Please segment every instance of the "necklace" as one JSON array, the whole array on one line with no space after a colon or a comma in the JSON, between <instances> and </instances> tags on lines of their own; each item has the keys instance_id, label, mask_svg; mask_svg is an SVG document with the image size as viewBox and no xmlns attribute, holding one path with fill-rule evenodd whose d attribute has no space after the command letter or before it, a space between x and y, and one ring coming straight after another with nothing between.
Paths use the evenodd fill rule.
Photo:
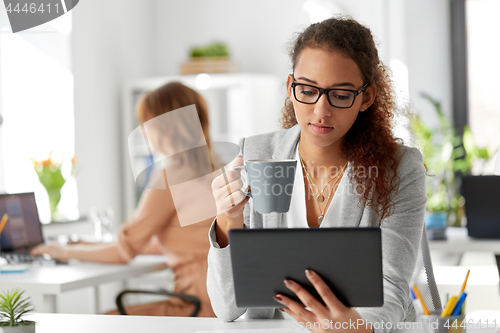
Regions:
<instances>
[{"instance_id":1,"label":"necklace","mask_svg":"<svg viewBox=\"0 0 500 333\"><path fill-rule=\"evenodd\" d=\"M313 182L303 161L299 153L299 157L303 170L305 171L307 180L308 180L309 187L314 193L313 186L319 193L315 199L316 204L320 212L320 216L318 218L318 225L321 225L322 221L323 221L326 209L328 206L331 196L333 192L333 189L337 187L348 164L347 162L325 185L321 191L317 188L315 183ZM318 203L323 203L324 199L323 193L327 185L334 179L336 180L332 185L327 199L323 211Z\"/></svg>"},{"instance_id":2,"label":"necklace","mask_svg":"<svg viewBox=\"0 0 500 333\"><path fill-rule=\"evenodd\" d=\"M324 199L323 193L326 188L327 185L333 180L337 180L342 176L345 169L347 165L347 162L323 187L323 188L320 192L317 188L314 182L313 183L311 177L309 174L307 169L304 164L302 159L299 154L299 158L302 166L306 174L306 176L310 184L312 183L315 188L319 193L315 198L317 202L321 203L325 200Z\"/></svg>"}]
</instances>

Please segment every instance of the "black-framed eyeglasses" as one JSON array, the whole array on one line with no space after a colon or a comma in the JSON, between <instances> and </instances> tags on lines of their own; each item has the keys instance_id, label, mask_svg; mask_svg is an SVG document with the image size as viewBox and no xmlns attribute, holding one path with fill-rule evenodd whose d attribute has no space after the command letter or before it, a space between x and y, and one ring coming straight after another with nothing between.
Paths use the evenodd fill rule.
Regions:
<instances>
[{"instance_id":1,"label":"black-framed eyeglasses","mask_svg":"<svg viewBox=\"0 0 500 333\"><path fill-rule=\"evenodd\" d=\"M351 108L357 96L366 90L368 83L364 84L359 90L337 89L338 88L330 89L323 89L312 85L300 83L293 81L291 85L295 99L300 103L309 104L316 104L322 94L326 95L330 105L337 108ZM293 73L291 78L294 80Z\"/></svg>"}]
</instances>

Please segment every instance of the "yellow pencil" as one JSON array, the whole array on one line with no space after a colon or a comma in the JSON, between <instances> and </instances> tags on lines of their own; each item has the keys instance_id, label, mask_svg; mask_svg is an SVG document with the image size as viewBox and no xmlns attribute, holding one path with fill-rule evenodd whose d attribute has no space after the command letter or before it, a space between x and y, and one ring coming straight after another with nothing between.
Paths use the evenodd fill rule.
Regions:
<instances>
[{"instance_id":1,"label":"yellow pencil","mask_svg":"<svg viewBox=\"0 0 500 333\"><path fill-rule=\"evenodd\" d=\"M0 234L1 234L8 219L8 215L6 212L3 216L3 217L0 223Z\"/></svg>"},{"instance_id":2,"label":"yellow pencil","mask_svg":"<svg viewBox=\"0 0 500 333\"><path fill-rule=\"evenodd\" d=\"M468 279L470 271L469 269L466 275L466 277L464 281L461 289L459 295L461 295L465 290L465 289ZM0 225L0 229L1 231L1 227Z\"/></svg>"},{"instance_id":3,"label":"yellow pencil","mask_svg":"<svg viewBox=\"0 0 500 333\"><path fill-rule=\"evenodd\" d=\"M424 314L425 315L430 315L430 313L427 307L423 298L420 293L418 288L417 285L414 285L412 288L413 291L416 297L420 300Z\"/></svg>"},{"instance_id":4,"label":"yellow pencil","mask_svg":"<svg viewBox=\"0 0 500 333\"><path fill-rule=\"evenodd\" d=\"M447 303L444 310L442 312L440 317L445 317L450 316L455 306L458 299L458 297L456 296L452 296Z\"/></svg>"}]
</instances>

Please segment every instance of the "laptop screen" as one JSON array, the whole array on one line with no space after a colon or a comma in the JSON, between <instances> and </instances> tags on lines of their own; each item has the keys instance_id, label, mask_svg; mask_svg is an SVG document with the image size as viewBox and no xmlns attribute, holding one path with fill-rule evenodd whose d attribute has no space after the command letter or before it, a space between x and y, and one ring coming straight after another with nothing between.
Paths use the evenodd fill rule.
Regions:
<instances>
[{"instance_id":1,"label":"laptop screen","mask_svg":"<svg viewBox=\"0 0 500 333\"><path fill-rule=\"evenodd\" d=\"M41 225L33 192L29 193L7 194L0 194L0 220L6 212L9 218L0 237L0 250L3 252L10 252L29 249L44 242L42 234Z\"/></svg>"}]
</instances>

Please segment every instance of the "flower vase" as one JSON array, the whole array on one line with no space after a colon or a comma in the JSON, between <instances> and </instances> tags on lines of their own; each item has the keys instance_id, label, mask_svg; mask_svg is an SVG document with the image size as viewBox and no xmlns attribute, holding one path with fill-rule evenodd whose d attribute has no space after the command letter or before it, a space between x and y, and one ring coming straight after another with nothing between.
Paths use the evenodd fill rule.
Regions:
<instances>
[{"instance_id":1,"label":"flower vase","mask_svg":"<svg viewBox=\"0 0 500 333\"><path fill-rule=\"evenodd\" d=\"M49 199L49 203L51 215L51 221L54 222L59 220L60 218L60 213L58 207L61 197L61 190L59 189L46 189Z\"/></svg>"}]
</instances>

